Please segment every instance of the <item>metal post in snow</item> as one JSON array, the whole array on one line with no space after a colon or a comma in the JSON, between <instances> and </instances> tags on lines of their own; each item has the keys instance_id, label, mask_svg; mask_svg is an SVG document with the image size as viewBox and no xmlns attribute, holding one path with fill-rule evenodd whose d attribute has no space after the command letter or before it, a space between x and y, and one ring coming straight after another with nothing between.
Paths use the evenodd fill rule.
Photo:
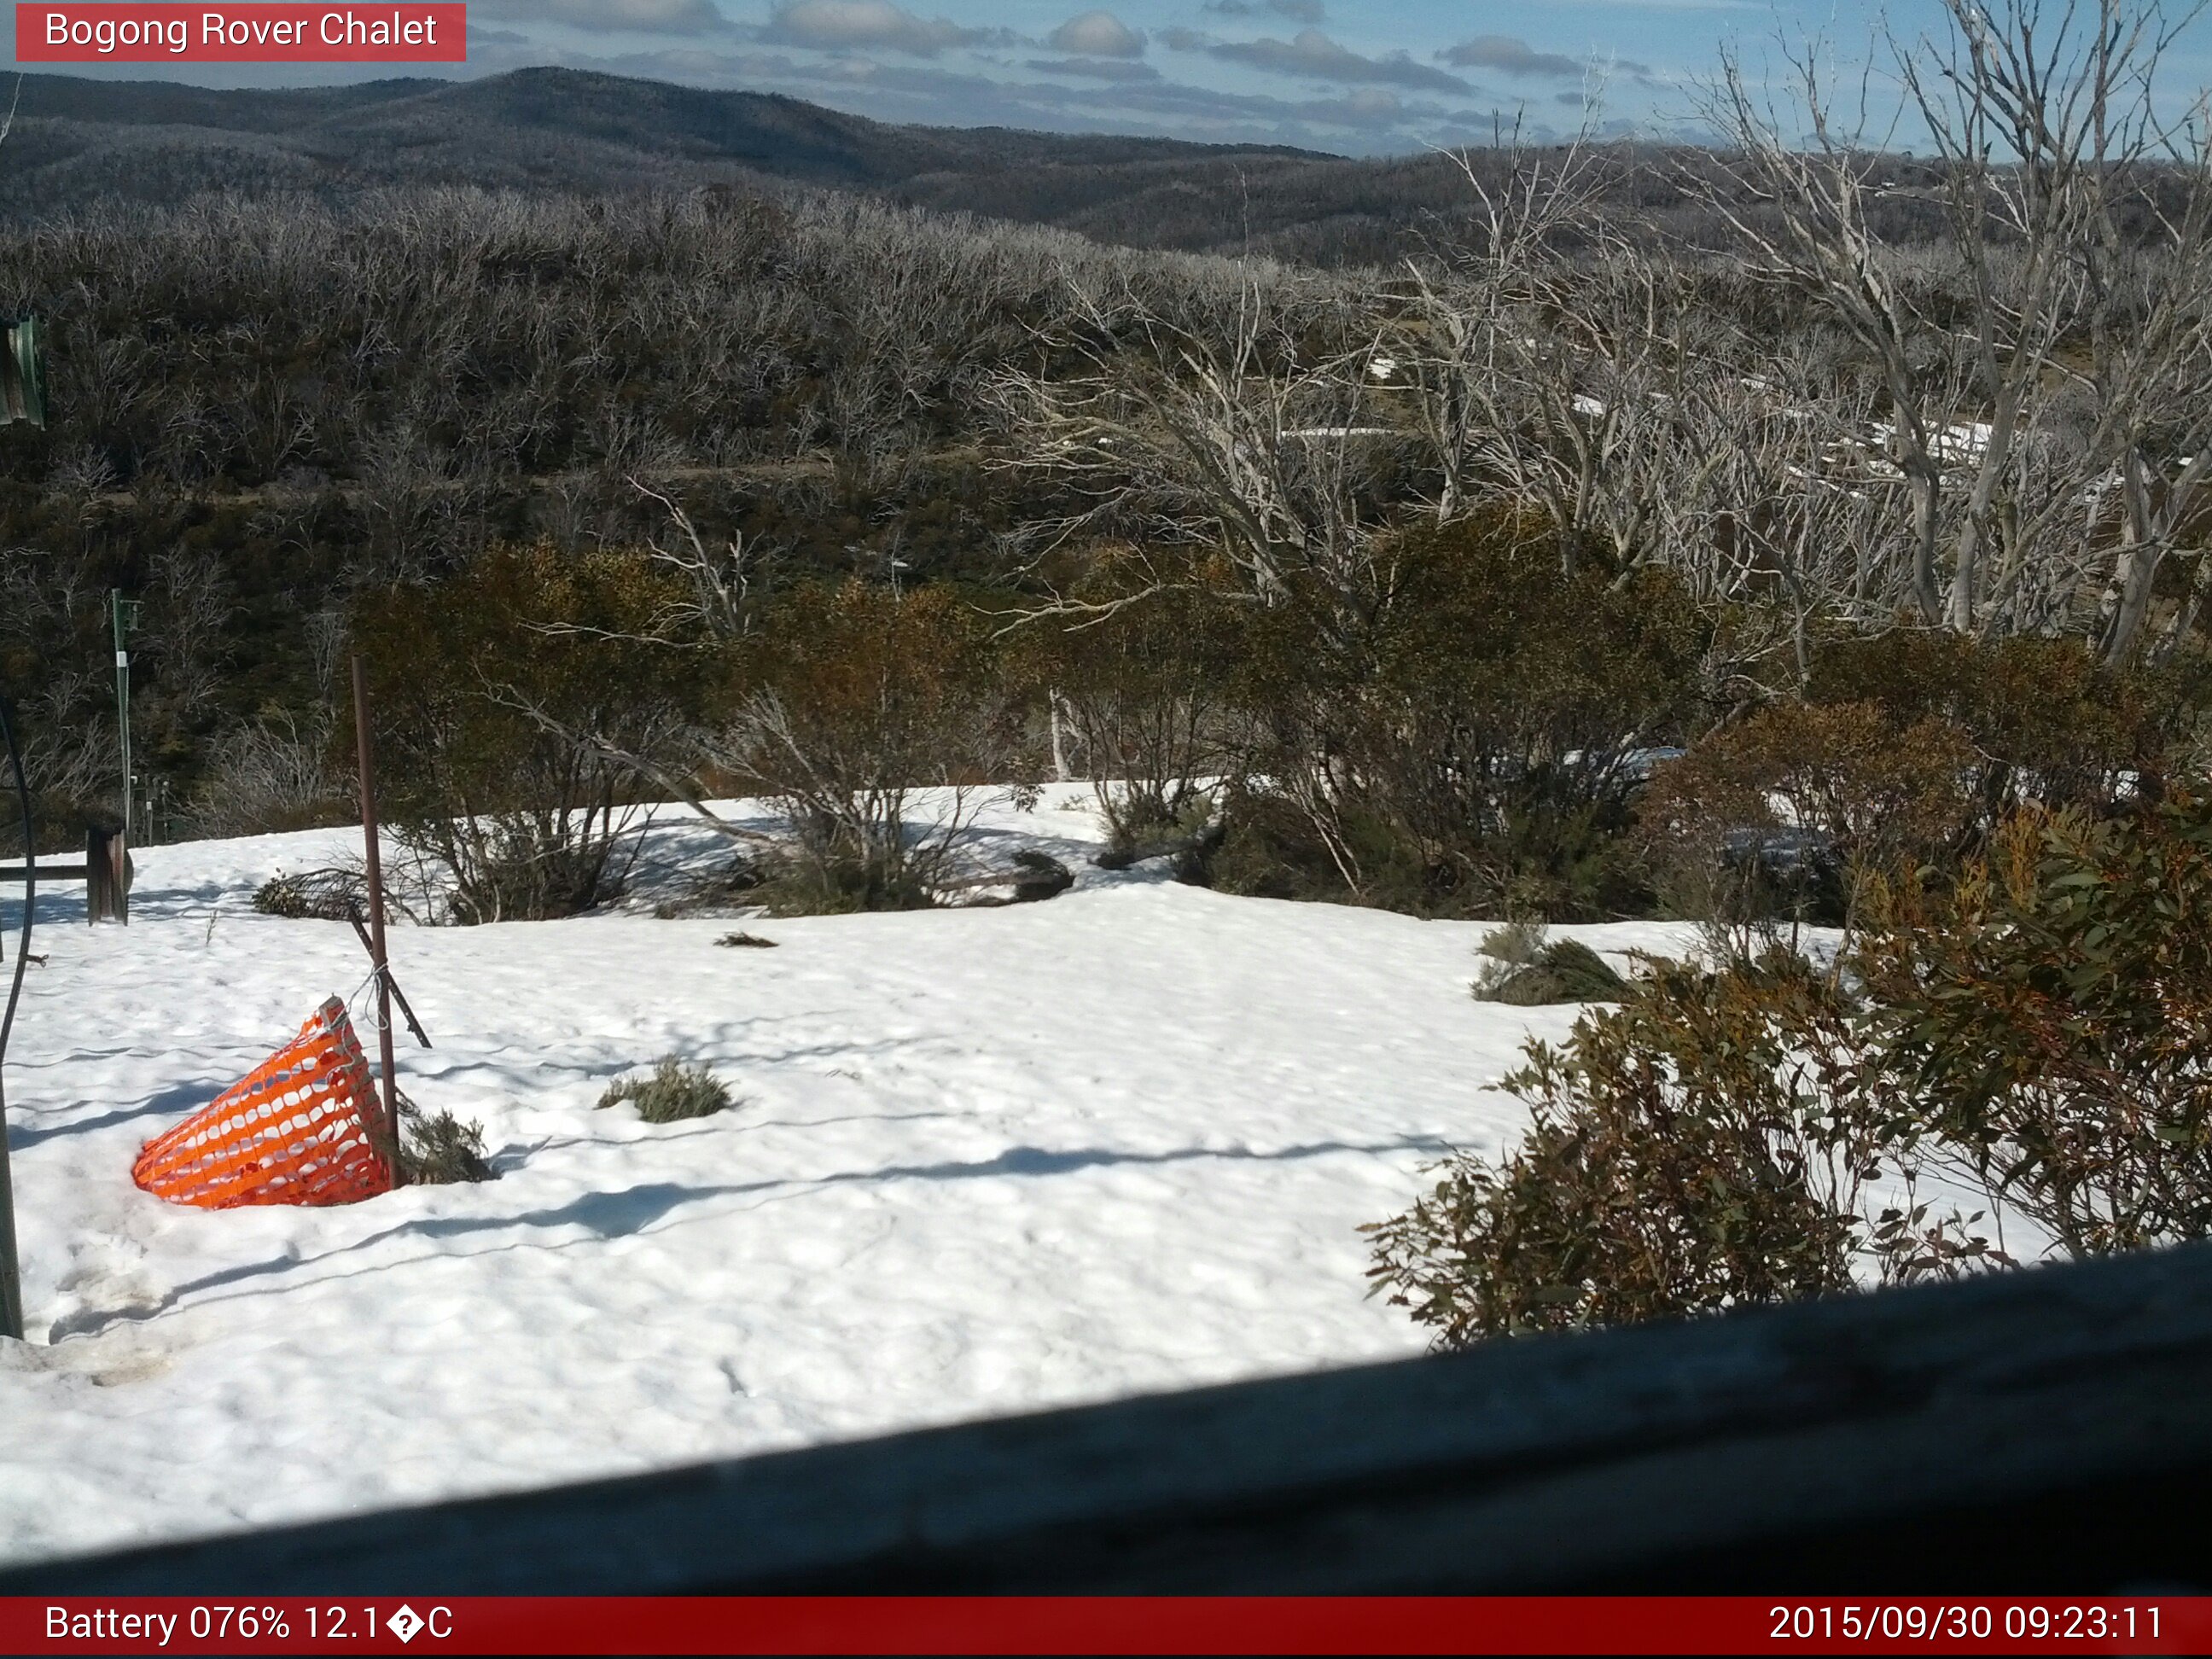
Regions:
<instances>
[{"instance_id":1,"label":"metal post in snow","mask_svg":"<svg viewBox=\"0 0 2212 1659\"><path fill-rule=\"evenodd\" d=\"M19 950L0 1022L0 1071L4 1071L4 1058L21 988L35 918L37 881L36 837L26 770L10 706L0 692L0 744L11 767L24 837L23 867L24 908ZM21 419L43 430L46 423L45 356L36 318L27 317L4 330L4 349L0 349L0 426ZM0 1078L0 1337L21 1340L24 1327L6 1123L4 1079ZM13 105L6 123L0 123L0 137L13 122ZM125 757L125 788L128 792L128 761Z\"/></svg>"},{"instance_id":2,"label":"metal post in snow","mask_svg":"<svg viewBox=\"0 0 2212 1659\"><path fill-rule=\"evenodd\" d=\"M398 1114L389 974L373 750L364 659L357 653L350 659L356 720L361 805L363 820L371 954L377 991L382 1090L386 1127L389 1131L393 1186L404 1184L404 1176L399 1154L401 1127Z\"/></svg>"},{"instance_id":3,"label":"metal post in snow","mask_svg":"<svg viewBox=\"0 0 2212 1659\"><path fill-rule=\"evenodd\" d=\"M12 715L4 694L0 694L0 737L11 765L24 836L24 908L20 945L3 1012L0 1012L0 1067L4 1067L4 1058L29 954L35 911L37 869L35 831L25 769ZM8 1154L4 1082L0 1080L0 1337L22 1340L24 1328L10 1170Z\"/></svg>"},{"instance_id":4,"label":"metal post in snow","mask_svg":"<svg viewBox=\"0 0 2212 1659\"><path fill-rule=\"evenodd\" d=\"M122 766L122 831L112 849L118 877L113 887L114 917L126 926L129 921L128 892L129 848L133 840L135 781L133 775L129 701L130 677L129 635L137 628L140 602L126 599L118 588L111 592L113 639L115 652L119 738Z\"/></svg>"},{"instance_id":5,"label":"metal post in snow","mask_svg":"<svg viewBox=\"0 0 2212 1659\"><path fill-rule=\"evenodd\" d=\"M129 711L130 669L127 635L136 618L137 604L125 600L120 589L112 590L111 599L122 770L122 806L123 829L126 848L131 841L134 786Z\"/></svg>"}]
</instances>

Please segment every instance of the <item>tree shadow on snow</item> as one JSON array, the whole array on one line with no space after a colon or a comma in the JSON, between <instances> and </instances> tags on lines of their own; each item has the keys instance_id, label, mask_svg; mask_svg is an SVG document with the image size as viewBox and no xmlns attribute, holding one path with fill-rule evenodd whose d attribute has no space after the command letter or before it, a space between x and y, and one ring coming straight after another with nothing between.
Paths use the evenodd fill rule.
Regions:
<instances>
[{"instance_id":1,"label":"tree shadow on snow","mask_svg":"<svg viewBox=\"0 0 2212 1659\"><path fill-rule=\"evenodd\" d=\"M181 1117L210 1103L228 1085L222 1080L201 1080L173 1085L137 1106L118 1109L94 1117L82 1118L61 1124L21 1127L11 1121L7 1135L10 1150L21 1150L54 1139L93 1132L150 1117L174 1114Z\"/></svg>"},{"instance_id":2,"label":"tree shadow on snow","mask_svg":"<svg viewBox=\"0 0 2212 1659\"><path fill-rule=\"evenodd\" d=\"M1055 1150L1022 1146L981 1161L888 1166L872 1170L705 1186L658 1182L614 1191L585 1193L556 1206L510 1214L415 1218L314 1257L286 1255L226 1268L175 1286L155 1304L107 1311L84 1310L56 1324L53 1336L94 1334L118 1322L155 1318L201 1293L298 1267L326 1265L405 1237L441 1240L523 1229L552 1231L580 1225L599 1243L640 1234L683 1206L713 1198L781 1193L786 1198L838 1186L905 1180L951 1181L1006 1176L1048 1177L1099 1167L1161 1165L1202 1161L1285 1162L1340 1153L1377 1155L1409 1152L1442 1154L1449 1146L1435 1137L1411 1137L1367 1145L1332 1139L1273 1149L1184 1147L1153 1153L1093 1147ZM411 1265L424 1258L412 1257L365 1267L363 1273ZM275 1286L246 1294L277 1294L296 1286ZM560 1249L585 1240L550 1243L540 1248Z\"/></svg>"}]
</instances>

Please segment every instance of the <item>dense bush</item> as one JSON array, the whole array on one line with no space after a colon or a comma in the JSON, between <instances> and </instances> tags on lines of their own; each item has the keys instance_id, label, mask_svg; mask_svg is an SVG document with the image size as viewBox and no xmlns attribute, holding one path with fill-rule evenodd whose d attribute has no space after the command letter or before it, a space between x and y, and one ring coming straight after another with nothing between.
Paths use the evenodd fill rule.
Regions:
<instances>
[{"instance_id":1,"label":"dense bush","mask_svg":"<svg viewBox=\"0 0 2212 1659\"><path fill-rule=\"evenodd\" d=\"M775 800L790 821L793 836L758 898L779 914L920 908L933 903L961 833L985 788L1007 781L1020 736L981 615L941 586L907 592L854 580L841 583L799 582L779 599L742 652L743 691L708 754L712 766L742 787ZM918 823L913 799L925 787L941 792Z\"/></svg>"},{"instance_id":2,"label":"dense bush","mask_svg":"<svg viewBox=\"0 0 2212 1659\"><path fill-rule=\"evenodd\" d=\"M1780 952L1717 970L1661 963L1621 1009L1584 1014L1565 1048L1531 1044L1528 1065L1505 1082L1530 1104L1534 1123L1520 1147L1500 1161L1463 1154L1408 1212L1374 1229L1376 1285L1453 1348L1495 1334L1616 1323L1784 1300L1848 1289L1863 1232L1858 1199L1868 1173L1901 1137L1862 1110L1860 1063L1846 1007L1832 981L1797 957Z\"/></svg>"},{"instance_id":3,"label":"dense bush","mask_svg":"<svg viewBox=\"0 0 2212 1659\"><path fill-rule=\"evenodd\" d=\"M1875 885L1867 934L1852 958L1878 1008L1881 1062L1899 1096L1911 1099L2006 1205L2044 1228L2070 1254L2087 1255L2212 1237L2212 1067L2205 1045L2212 1024L2212 799L2180 795L2112 817L2029 811L2013 817L1956 882L1937 888L1907 878Z\"/></svg>"},{"instance_id":4,"label":"dense bush","mask_svg":"<svg viewBox=\"0 0 2212 1659\"><path fill-rule=\"evenodd\" d=\"M2157 671L2104 669L2078 641L2020 637L1984 641L1929 630L1898 629L1869 638L1826 640L1817 651L1803 698L1777 702L1703 735L1682 758L1660 766L1638 809L1638 841L1648 851L1663 902L1677 915L1737 920L1774 915L1835 924L1844 920L1859 872L1904 866L1954 872L2009 811L2027 804L2104 809L2123 800L2154 798L2194 742L2204 702L2193 656Z\"/></svg>"},{"instance_id":5,"label":"dense bush","mask_svg":"<svg viewBox=\"0 0 2212 1659\"><path fill-rule=\"evenodd\" d=\"M568 555L543 545L493 550L461 574L431 586L404 586L363 596L356 610L354 636L369 664L380 782L391 828L406 851L430 868L446 919L463 924L572 915L604 901L620 887L635 847L629 803L637 787L630 760L652 752L678 726L685 706L687 657L653 642L672 596L666 578L647 562L614 550Z\"/></svg>"},{"instance_id":6,"label":"dense bush","mask_svg":"<svg viewBox=\"0 0 2212 1659\"><path fill-rule=\"evenodd\" d=\"M1808 699L1822 705L1871 705L1880 709L1892 731L1900 734L1936 720L1963 736L1972 750L1967 775L1987 826L2008 807L2030 800L2050 805L2100 804L2165 774L2170 747L2185 737L2203 701L2193 657L2158 672L2105 669L2080 641L2021 636L1981 641L1951 633L1900 629L1869 637L1832 640L1816 655L1807 689Z\"/></svg>"},{"instance_id":7,"label":"dense bush","mask_svg":"<svg viewBox=\"0 0 2212 1659\"><path fill-rule=\"evenodd\" d=\"M1977 832L1980 804L1971 786L1981 757L1966 732L1942 715L1927 714L1900 726L1879 704L1784 702L1706 735L1679 759L1661 764L1638 806L1639 829L1663 893L1679 914L1729 918L1776 910L1824 922L1841 921L1856 871L1953 859L1963 854Z\"/></svg>"},{"instance_id":8,"label":"dense bush","mask_svg":"<svg viewBox=\"0 0 2212 1659\"><path fill-rule=\"evenodd\" d=\"M1285 896L1334 896L1434 915L1516 915L1575 921L1635 913L1649 904L1646 878L1627 838L1642 749L1678 738L1692 715L1704 628L1684 592L1662 571L1564 570L1547 535L1530 520L1496 514L1397 537L1378 556L1378 598L1372 609L1349 612L1319 594L1301 594L1253 624L1239 692L1256 736L1240 786L1228 799L1229 838L1213 867L1223 887Z\"/></svg>"},{"instance_id":9,"label":"dense bush","mask_svg":"<svg viewBox=\"0 0 2212 1659\"><path fill-rule=\"evenodd\" d=\"M1054 759L1093 784L1114 854L1141 856L1164 843L1185 841L1206 807L1205 787L1233 768L1237 732L1230 693L1240 632L1238 608L1224 599L1204 562L1160 557L1139 559L1127 550L1111 549L1088 561L1054 610L1024 625L1010 655L1010 668L1029 694L1045 702L1059 745Z\"/></svg>"}]
</instances>

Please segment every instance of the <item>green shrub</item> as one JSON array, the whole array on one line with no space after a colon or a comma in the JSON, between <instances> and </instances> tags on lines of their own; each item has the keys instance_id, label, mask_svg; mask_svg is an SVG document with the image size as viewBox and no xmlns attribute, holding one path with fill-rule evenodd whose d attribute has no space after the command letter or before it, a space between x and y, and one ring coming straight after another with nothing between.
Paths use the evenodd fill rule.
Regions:
<instances>
[{"instance_id":1,"label":"green shrub","mask_svg":"<svg viewBox=\"0 0 2212 1659\"><path fill-rule=\"evenodd\" d=\"M1522 922L1495 930L1486 937L1480 949L1489 960L1472 989L1476 999L1520 1006L1621 1000L1627 982L1589 947L1574 940L1547 941L1542 927Z\"/></svg>"},{"instance_id":2,"label":"green shrub","mask_svg":"<svg viewBox=\"0 0 2212 1659\"><path fill-rule=\"evenodd\" d=\"M465 924L575 915L618 893L637 847L631 815L636 759L666 744L696 698L695 657L653 642L676 596L667 575L649 558L615 550L569 555L542 546L494 548L462 573L430 586L400 586L362 596L356 605L355 636L370 666L380 770L390 827L401 846L442 878L446 901L438 919Z\"/></svg>"},{"instance_id":3,"label":"green shrub","mask_svg":"<svg viewBox=\"0 0 2212 1659\"><path fill-rule=\"evenodd\" d=\"M672 1056L663 1059L647 1076L622 1079L609 1086L597 1103L597 1109L608 1109L626 1101L634 1103L641 1118L649 1123L662 1124L710 1116L729 1109L734 1102L727 1087L706 1066L683 1063Z\"/></svg>"},{"instance_id":4,"label":"green shrub","mask_svg":"<svg viewBox=\"0 0 2212 1659\"><path fill-rule=\"evenodd\" d=\"M1436 915L1535 915L1562 921L1597 920L1648 909L1651 892L1631 839L1638 750L1678 738L1693 715L1705 626L1677 580L1656 569L1617 579L1593 568L1564 570L1548 531L1503 513L1443 527L1402 532L1374 553L1383 588L1364 607L1294 586L1284 601L1247 624L1238 696L1253 738L1239 782L1224 800L1227 837L1215 866L1215 884L1237 891L1351 900Z\"/></svg>"},{"instance_id":5,"label":"green shrub","mask_svg":"<svg viewBox=\"0 0 2212 1659\"><path fill-rule=\"evenodd\" d=\"M1510 968L1527 964L1537 959L1548 942L1549 930L1543 923L1522 919L1488 930L1478 945L1478 953L1488 959L1488 963Z\"/></svg>"},{"instance_id":6,"label":"green shrub","mask_svg":"<svg viewBox=\"0 0 2212 1659\"><path fill-rule=\"evenodd\" d=\"M1899 726L1880 704L1868 702L1838 704L1782 703L1704 736L1680 759L1661 764L1638 805L1639 830L1663 894L1678 914L1734 921L1780 914L1804 921L1840 922L1846 912L1853 871L1956 860L1977 835L1982 809L1972 784L1981 758L1967 732L1945 718L1930 714Z\"/></svg>"},{"instance_id":7,"label":"green shrub","mask_svg":"<svg viewBox=\"0 0 2212 1659\"><path fill-rule=\"evenodd\" d=\"M399 1103L402 1137L400 1160L407 1185L430 1185L483 1182L498 1178L484 1156L482 1124L460 1121L448 1111L426 1113L402 1094Z\"/></svg>"},{"instance_id":8,"label":"green shrub","mask_svg":"<svg viewBox=\"0 0 2212 1659\"><path fill-rule=\"evenodd\" d=\"M1858 1073L1843 1006L1830 983L1796 958L1781 955L1717 973L1662 963L1620 1010L1584 1014L1565 1048L1531 1043L1528 1065L1505 1082L1530 1104L1534 1122L1519 1149L1498 1162L1462 1154L1409 1212L1375 1228L1375 1285L1453 1348L1495 1334L1625 1322L1832 1293L1851 1285L1857 1196L1865 1172L1887 1148L1880 1130L1855 1111Z\"/></svg>"},{"instance_id":9,"label":"green shrub","mask_svg":"<svg viewBox=\"0 0 2212 1659\"><path fill-rule=\"evenodd\" d=\"M852 580L799 583L770 605L759 633L743 646L737 670L742 690L710 750L714 769L777 802L792 825L791 842L768 860L757 901L781 915L926 908L985 789L1010 781L1019 736L983 618L952 592L935 587L905 592ZM945 792L926 823L915 822L914 793L931 786Z\"/></svg>"},{"instance_id":10,"label":"green shrub","mask_svg":"<svg viewBox=\"0 0 2212 1659\"><path fill-rule=\"evenodd\" d=\"M1225 833L1212 796L1202 793L1184 796L1172 819L1147 818L1142 834L1129 826L1135 821L1125 817L1118 830L1109 816L1109 842L1093 860L1098 868L1120 871L1155 857L1173 859L1176 878L1189 884L1212 884L1212 863Z\"/></svg>"},{"instance_id":11,"label":"green shrub","mask_svg":"<svg viewBox=\"0 0 2212 1659\"><path fill-rule=\"evenodd\" d=\"M2205 1065L2206 1031L2212 1030L2212 799L2177 794L2154 805L2103 819L2076 811L2017 813L1956 881L1939 887L1907 878L1876 883L1869 892L1869 927L1851 962L1875 1002L1880 1059L1892 1090L1917 1108L2008 1207L2033 1219L2075 1256L2212 1237L2212 1074Z\"/></svg>"},{"instance_id":12,"label":"green shrub","mask_svg":"<svg viewBox=\"0 0 2212 1659\"><path fill-rule=\"evenodd\" d=\"M776 854L763 860L763 879L749 898L769 916L782 918L921 910L936 908L939 901L921 867L888 858L836 857L819 848L805 848Z\"/></svg>"}]
</instances>

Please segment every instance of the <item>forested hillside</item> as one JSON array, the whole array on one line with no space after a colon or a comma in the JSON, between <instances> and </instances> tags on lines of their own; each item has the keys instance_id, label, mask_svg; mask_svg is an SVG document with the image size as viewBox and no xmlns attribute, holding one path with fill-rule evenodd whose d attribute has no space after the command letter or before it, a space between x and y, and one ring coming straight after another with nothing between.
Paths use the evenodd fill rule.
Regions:
<instances>
[{"instance_id":1,"label":"forested hillside","mask_svg":"<svg viewBox=\"0 0 2212 1659\"><path fill-rule=\"evenodd\" d=\"M778 95L706 90L573 70L538 68L467 82L405 79L300 91L215 90L163 82L113 82L27 75L0 184L0 214L21 221L54 220L104 204L173 205L197 196L306 197L332 206L390 187L467 186L532 193L613 195L720 187L755 194L826 187L930 210L1069 228L1100 241L1167 250L1261 255L1327 265L1394 265L1464 219L1469 204L1462 158L1433 154L1358 160L1281 148L1204 145L1150 138L894 126ZM1707 246L1726 240L1726 225L1705 210L1677 174L1723 177L1693 151L1671 151L1612 178L1608 204L1616 222ZM1894 192L1869 199L1871 214L1890 240L1924 238L1935 228L1923 207ZM1470 159L1486 180L1500 181L1499 153L1475 150Z\"/></svg>"},{"instance_id":2,"label":"forested hillside","mask_svg":"<svg viewBox=\"0 0 2212 1659\"><path fill-rule=\"evenodd\" d=\"M115 794L105 593L142 593L140 750L171 830L307 823L343 808L335 664L374 631L402 657L440 617L459 698L582 755L599 793L718 786L742 775L776 670L753 641L776 629L875 673L866 629L942 602L947 719L899 763L951 775L1073 763L1150 777L1131 843L1179 830L1200 775L1272 779L1234 812L1223 879L1407 904L1606 916L1696 902L1634 806L1638 754L1723 738L1778 701L1877 702L1891 722L1940 717L2002 763L1991 790L2154 775L2188 722L2165 685L2191 668L2212 573L2197 534L2211 441L2202 175L2169 162L2083 170L2058 129L2048 171L1786 148L1744 99L1733 149L1691 155L1593 145L1367 164L1118 140L892 130L793 103L544 71L481 82L263 94L35 80L3 171L52 198L0 244L0 304L43 315L52 343L54 425L0 434L4 645L58 823ZM1260 257L1215 222L1235 256L1135 248L1006 215L1110 222L1164 179L1197 200L1224 167L1276 241L1328 236L1365 179L1397 227L1370 263ZM494 641L453 618L483 605L513 613L526 640L622 635L629 703L557 715L532 692L469 683ZM194 154L210 137L342 175L343 188L240 187L159 206L128 201L124 138ZM1967 708L1965 687L2030 684L2095 713L2095 735L2006 736L2023 708ZM495 809L510 767L421 802ZM514 674L607 678L534 645ZM995 218L898 204L898 192L988 200ZM579 587L542 559L614 560ZM513 186L439 185L444 169Z\"/></svg>"},{"instance_id":3,"label":"forested hillside","mask_svg":"<svg viewBox=\"0 0 2212 1659\"><path fill-rule=\"evenodd\" d=\"M782 184L869 191L927 205L1048 222L1101 213L1138 226L1176 188L1268 187L1279 174L1326 176L1356 169L1337 158L1280 148L1202 145L1148 138L895 126L777 95L706 90L579 71L540 68L475 81L395 80L301 91L216 90L165 82L117 82L27 76L0 184L0 211L21 218L54 217L98 202L169 204L195 194L305 194L331 202L380 187L452 185L594 194L726 186L757 191ZM1299 222L1322 215L1277 209L1269 218ZM1210 243L1224 231L1218 214L1201 232Z\"/></svg>"}]
</instances>

